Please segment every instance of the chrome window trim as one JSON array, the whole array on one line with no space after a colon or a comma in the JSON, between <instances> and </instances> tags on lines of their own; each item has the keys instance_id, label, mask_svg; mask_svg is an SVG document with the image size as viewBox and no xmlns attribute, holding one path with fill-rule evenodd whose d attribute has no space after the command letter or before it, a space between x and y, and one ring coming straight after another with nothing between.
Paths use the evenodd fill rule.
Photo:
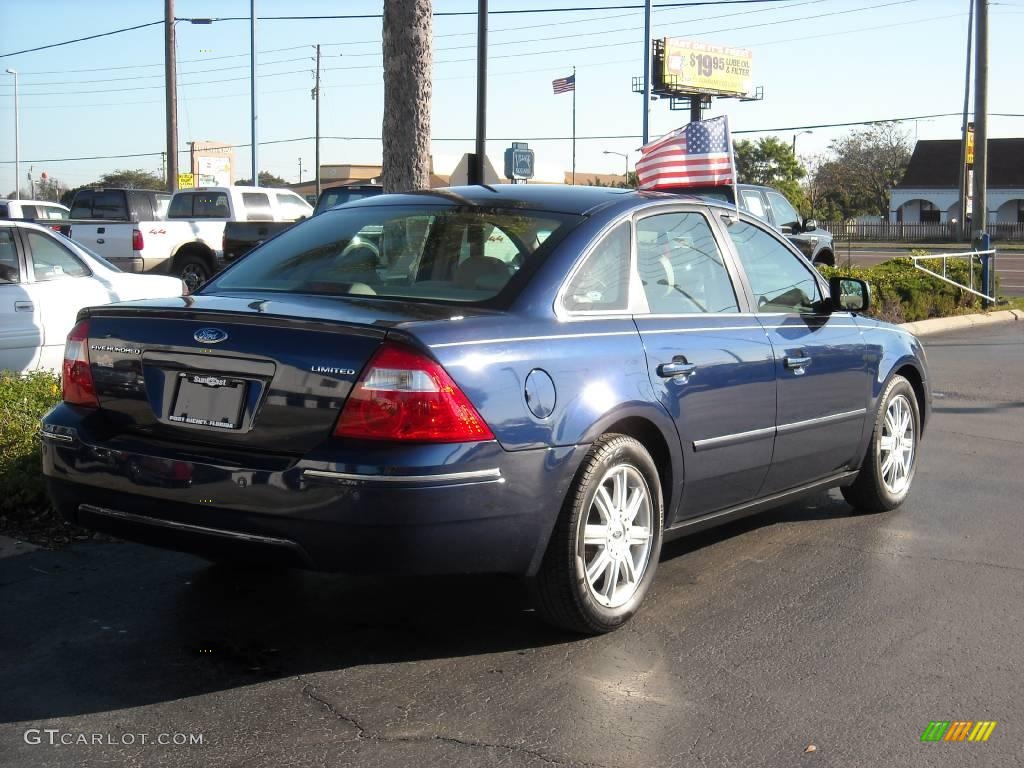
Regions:
<instances>
[{"instance_id":1,"label":"chrome window trim","mask_svg":"<svg viewBox=\"0 0 1024 768\"><path fill-rule=\"evenodd\" d=\"M491 482L502 480L500 468L488 468L490 469L434 474L413 474L377 475L331 471L327 470L307 469L303 470L303 477L310 477L360 483L409 484L464 482L478 482L482 481Z\"/></svg>"}]
</instances>

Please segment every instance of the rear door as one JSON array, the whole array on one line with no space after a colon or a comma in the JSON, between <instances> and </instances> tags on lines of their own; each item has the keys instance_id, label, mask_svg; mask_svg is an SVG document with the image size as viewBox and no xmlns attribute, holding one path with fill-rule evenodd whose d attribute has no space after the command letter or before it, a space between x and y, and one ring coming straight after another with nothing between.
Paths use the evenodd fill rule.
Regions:
<instances>
[{"instance_id":1,"label":"rear door","mask_svg":"<svg viewBox=\"0 0 1024 768\"><path fill-rule=\"evenodd\" d=\"M62 364L66 337L74 325L78 311L88 306L110 303L115 298L101 283L93 278L89 269L80 259L54 237L44 232L26 229L22 232L26 246L29 281L26 285L42 326L42 343L38 363L40 367L59 369Z\"/></svg>"},{"instance_id":2,"label":"rear door","mask_svg":"<svg viewBox=\"0 0 1024 768\"><path fill-rule=\"evenodd\" d=\"M18 232L13 226L0 227L0 370L27 371L36 367L43 338L38 309L25 286L25 269L19 246Z\"/></svg>"},{"instance_id":3,"label":"rear door","mask_svg":"<svg viewBox=\"0 0 1024 768\"><path fill-rule=\"evenodd\" d=\"M849 312L824 312L822 284L815 269L775 232L755 223L722 217L736 256L743 269L746 290L773 347L778 385L775 450L763 494L779 491L836 473L855 461L866 416L872 378L862 335Z\"/></svg>"},{"instance_id":4,"label":"rear door","mask_svg":"<svg viewBox=\"0 0 1024 768\"><path fill-rule=\"evenodd\" d=\"M733 265L719 242L722 233L706 208L681 208L642 215L635 223L636 266L649 312L634 317L645 347L650 377L657 397L675 420L681 440L685 475L679 518L693 517L744 502L757 496L769 469L774 436L776 385L772 348L760 323L750 314Z\"/></svg>"}]
</instances>

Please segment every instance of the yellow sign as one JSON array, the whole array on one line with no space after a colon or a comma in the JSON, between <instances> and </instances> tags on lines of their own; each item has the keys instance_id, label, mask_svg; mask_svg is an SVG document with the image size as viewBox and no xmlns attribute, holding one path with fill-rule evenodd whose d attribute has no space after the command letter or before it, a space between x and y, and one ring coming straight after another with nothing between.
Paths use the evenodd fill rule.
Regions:
<instances>
[{"instance_id":1,"label":"yellow sign","mask_svg":"<svg viewBox=\"0 0 1024 768\"><path fill-rule=\"evenodd\" d=\"M975 146L973 125L968 127L967 135L966 164L972 166L974 162L974 154Z\"/></svg>"},{"instance_id":2,"label":"yellow sign","mask_svg":"<svg viewBox=\"0 0 1024 768\"><path fill-rule=\"evenodd\" d=\"M685 40L666 38L664 42L664 82L671 88L686 92L732 95L748 95L753 89L751 74L752 52L748 49L733 48Z\"/></svg>"},{"instance_id":3,"label":"yellow sign","mask_svg":"<svg viewBox=\"0 0 1024 768\"><path fill-rule=\"evenodd\" d=\"M194 175L191 173L178 173L178 181L177 185L179 189L183 189L194 188Z\"/></svg>"}]
</instances>

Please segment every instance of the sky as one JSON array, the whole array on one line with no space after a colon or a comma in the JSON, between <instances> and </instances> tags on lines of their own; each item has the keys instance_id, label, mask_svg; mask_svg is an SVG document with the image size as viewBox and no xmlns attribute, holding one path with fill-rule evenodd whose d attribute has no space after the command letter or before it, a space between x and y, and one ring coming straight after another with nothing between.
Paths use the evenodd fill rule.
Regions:
<instances>
[{"instance_id":1,"label":"sky","mask_svg":"<svg viewBox=\"0 0 1024 768\"><path fill-rule=\"evenodd\" d=\"M968 0L784 0L753 4L654 9L652 37L680 37L753 50L753 81L764 88L763 101L716 99L705 117L727 114L736 139L775 135L789 143L800 126L962 112ZM44 3L0 0L0 63L19 72L22 175L45 172L73 187L119 167L159 171L164 143L163 24L32 53L4 54L163 19L163 0L49 0ZM577 173L622 173L624 158L604 152L628 153L631 169L641 143L642 97L632 92L632 79L642 74L643 10L613 7L643 4L637 0L490 0L488 87L488 156L500 173L504 149L514 140L526 140L535 151L538 177L554 180L571 167L572 94L553 95L551 81L576 71ZM260 167L290 181L310 178L314 162L313 45L322 44L321 158L323 163L380 163L383 102L380 19L280 20L262 18L257 28ZM177 23L179 148L193 139L245 144L250 140L248 19L201 25ZM475 15L435 17L432 144L435 171L447 174L472 146L475 127ZM991 2L989 112L1024 114L1020 83L1024 0ZM257 0L257 15L380 14L381 0ZM0 190L5 193L14 187L14 77L0 72ZM176 0L176 17L248 17L249 0ZM957 138L959 116L903 122L911 139ZM823 152L850 128L817 128L798 137L798 154L805 160ZM666 100L651 103L651 138L688 122L688 113L671 111ZM991 137L1024 137L1024 116L990 118ZM476 0L434 0L434 12L476 11ZM250 150L236 148L236 177L250 176ZM552 7L603 7L603 11L540 12ZM137 154L149 156L80 160L64 159ZM516 8L539 12L507 14L495 12Z\"/></svg>"}]
</instances>

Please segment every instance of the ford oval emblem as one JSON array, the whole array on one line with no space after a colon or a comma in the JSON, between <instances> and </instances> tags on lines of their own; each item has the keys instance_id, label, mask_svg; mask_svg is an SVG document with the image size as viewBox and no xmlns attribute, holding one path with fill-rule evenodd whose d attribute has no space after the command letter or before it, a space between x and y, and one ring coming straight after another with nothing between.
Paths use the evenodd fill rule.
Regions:
<instances>
[{"instance_id":1,"label":"ford oval emblem","mask_svg":"<svg viewBox=\"0 0 1024 768\"><path fill-rule=\"evenodd\" d=\"M222 342L228 338L228 334L221 329L208 327L197 330L194 334L194 340L202 344L214 344Z\"/></svg>"}]
</instances>

